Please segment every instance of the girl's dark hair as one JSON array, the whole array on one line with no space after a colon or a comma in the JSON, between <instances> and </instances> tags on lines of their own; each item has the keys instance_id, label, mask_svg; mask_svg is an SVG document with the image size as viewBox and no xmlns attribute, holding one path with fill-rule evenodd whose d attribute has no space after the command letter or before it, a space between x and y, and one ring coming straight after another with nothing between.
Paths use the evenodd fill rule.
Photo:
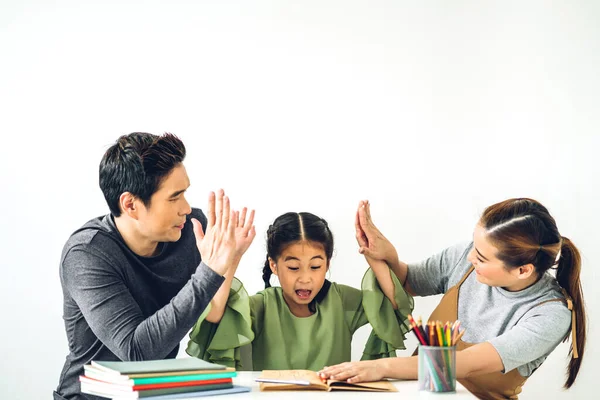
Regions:
<instances>
[{"instance_id":1,"label":"girl's dark hair","mask_svg":"<svg viewBox=\"0 0 600 400\"><path fill-rule=\"evenodd\" d=\"M483 213L480 220L481 225L486 229L488 237L494 246L498 248L497 256L509 269L516 268L530 263L534 265L539 280L549 268L556 268L556 278L559 284L572 299L575 314L576 330L575 334L576 344L571 343L569 354L573 354L573 345L579 358L571 357L567 370L567 377L564 387L569 389L573 384L579 371L584 353L586 340L586 316L580 279L581 259L579 251L569 239L560 235L554 219L545 207L536 200L524 198L506 200L488 207Z\"/></svg>"},{"instance_id":2,"label":"girl's dark hair","mask_svg":"<svg viewBox=\"0 0 600 400\"><path fill-rule=\"evenodd\" d=\"M99 170L99 184L112 215L116 217L121 216L121 210L119 206L119 199L122 193L128 192L142 200L145 206L150 206L151 196L158 190L163 179L167 177L175 167L183 161L187 152L182 141L174 135L169 133L159 136L142 132L135 132L120 137L105 153L100 163Z\"/></svg>"},{"instance_id":3,"label":"girl's dark hair","mask_svg":"<svg viewBox=\"0 0 600 400\"><path fill-rule=\"evenodd\" d=\"M293 212L288 212L276 218L272 225L270 225L267 231L267 254L262 276L265 283L265 288L270 287L270 278L272 274L269 262L269 258L276 260L280 257L282 252L289 245L301 241L305 241L318 243L323 246L327 259L328 266L333 254L334 242L332 233L326 221L312 213L304 212L297 213ZM319 292L309 304L309 311L315 312L316 303L321 302L327 294L331 283L326 279L325 283Z\"/></svg>"}]
</instances>

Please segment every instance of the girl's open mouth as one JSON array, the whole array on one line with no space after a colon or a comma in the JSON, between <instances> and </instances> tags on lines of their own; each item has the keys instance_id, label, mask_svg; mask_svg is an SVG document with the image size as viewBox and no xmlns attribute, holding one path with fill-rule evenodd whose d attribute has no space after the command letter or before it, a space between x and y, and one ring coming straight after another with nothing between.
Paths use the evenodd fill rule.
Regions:
<instances>
[{"instance_id":1,"label":"girl's open mouth","mask_svg":"<svg viewBox=\"0 0 600 400\"><path fill-rule=\"evenodd\" d=\"M296 290L295 292L300 299L309 299L312 292L311 290Z\"/></svg>"}]
</instances>

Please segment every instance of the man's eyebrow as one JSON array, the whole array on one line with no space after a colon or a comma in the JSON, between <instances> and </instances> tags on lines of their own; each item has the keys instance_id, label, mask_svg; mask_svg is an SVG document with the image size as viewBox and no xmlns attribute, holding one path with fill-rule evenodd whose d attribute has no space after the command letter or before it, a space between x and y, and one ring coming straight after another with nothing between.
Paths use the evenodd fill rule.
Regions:
<instances>
[{"instance_id":1,"label":"man's eyebrow","mask_svg":"<svg viewBox=\"0 0 600 400\"><path fill-rule=\"evenodd\" d=\"M485 256L484 257L476 247L475 249L477 253L478 253L480 257L484 259L485 261L489 261Z\"/></svg>"},{"instance_id":2,"label":"man's eyebrow","mask_svg":"<svg viewBox=\"0 0 600 400\"><path fill-rule=\"evenodd\" d=\"M184 190L180 190L173 193L168 197L171 199L172 199L178 196L186 191L186 189L182 189Z\"/></svg>"}]
</instances>

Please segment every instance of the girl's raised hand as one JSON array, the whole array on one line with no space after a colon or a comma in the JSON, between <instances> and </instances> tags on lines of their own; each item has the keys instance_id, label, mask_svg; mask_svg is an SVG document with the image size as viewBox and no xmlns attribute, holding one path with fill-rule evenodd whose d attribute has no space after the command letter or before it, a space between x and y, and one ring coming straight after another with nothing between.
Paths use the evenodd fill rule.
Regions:
<instances>
[{"instance_id":1,"label":"girl's raised hand","mask_svg":"<svg viewBox=\"0 0 600 400\"><path fill-rule=\"evenodd\" d=\"M370 212L370 203L366 200L361 200L359 204L357 211L355 220L356 238L359 245L359 252L366 257L378 260L389 262L397 258L397 253L395 248L391 243L379 230L373 223Z\"/></svg>"},{"instance_id":2,"label":"girl's raised hand","mask_svg":"<svg viewBox=\"0 0 600 400\"><path fill-rule=\"evenodd\" d=\"M245 252L246 252L256 235L255 227L253 224L255 212L252 209L247 217L247 209L245 206L240 213L236 213L236 226L235 230L236 250L236 256L239 260Z\"/></svg>"}]
</instances>

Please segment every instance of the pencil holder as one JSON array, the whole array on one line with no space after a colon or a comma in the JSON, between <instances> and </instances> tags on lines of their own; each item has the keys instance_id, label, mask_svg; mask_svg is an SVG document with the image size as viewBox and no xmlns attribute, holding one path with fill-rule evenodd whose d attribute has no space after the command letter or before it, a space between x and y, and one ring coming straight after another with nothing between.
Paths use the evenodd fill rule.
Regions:
<instances>
[{"instance_id":1,"label":"pencil holder","mask_svg":"<svg viewBox=\"0 0 600 400\"><path fill-rule=\"evenodd\" d=\"M418 380L419 390L423 390L433 392L454 392L456 389L456 349L454 346L450 347L426 346L420 344L418 355Z\"/></svg>"}]
</instances>

